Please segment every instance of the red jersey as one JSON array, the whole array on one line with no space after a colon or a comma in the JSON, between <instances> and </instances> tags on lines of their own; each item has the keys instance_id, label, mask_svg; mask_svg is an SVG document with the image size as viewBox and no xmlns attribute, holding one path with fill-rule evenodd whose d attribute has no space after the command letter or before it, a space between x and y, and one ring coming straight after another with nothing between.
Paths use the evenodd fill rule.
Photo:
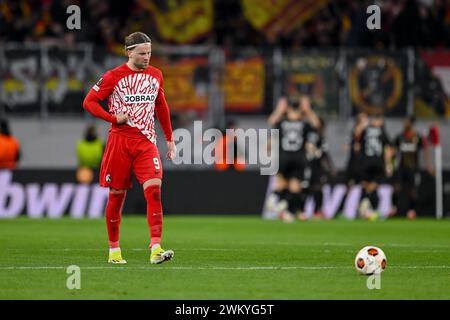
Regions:
<instances>
[{"instance_id":1,"label":"red jersey","mask_svg":"<svg viewBox=\"0 0 450 320\"><path fill-rule=\"evenodd\" d=\"M153 143L156 144L155 122L154 115L156 114L163 130L167 141L172 141L172 131L167 103L164 96L163 83L163 76L160 70L151 66L142 71L135 71L130 69L126 63L117 68L107 71L97 83L90 91L83 105L89 112L112 123L111 132L132 137L142 136L142 134ZM122 125L117 125L115 115L122 113L128 114L128 120L126 124ZM97 102L103 100L108 97L108 107L110 115L106 114L105 110L99 110L100 104L91 102Z\"/></svg>"}]
</instances>

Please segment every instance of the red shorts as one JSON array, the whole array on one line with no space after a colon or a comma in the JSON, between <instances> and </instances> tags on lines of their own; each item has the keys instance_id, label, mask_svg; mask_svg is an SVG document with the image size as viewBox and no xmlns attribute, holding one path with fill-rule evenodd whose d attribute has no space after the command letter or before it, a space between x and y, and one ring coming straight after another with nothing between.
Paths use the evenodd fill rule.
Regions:
<instances>
[{"instance_id":1,"label":"red shorts","mask_svg":"<svg viewBox=\"0 0 450 320\"><path fill-rule=\"evenodd\" d=\"M132 185L131 174L134 173L140 184L142 184L148 180L156 178L162 179L162 166L158 150L156 146L146 138L134 138L110 132L106 145L102 161L99 180L100 186L116 189L129 189Z\"/></svg>"}]
</instances>

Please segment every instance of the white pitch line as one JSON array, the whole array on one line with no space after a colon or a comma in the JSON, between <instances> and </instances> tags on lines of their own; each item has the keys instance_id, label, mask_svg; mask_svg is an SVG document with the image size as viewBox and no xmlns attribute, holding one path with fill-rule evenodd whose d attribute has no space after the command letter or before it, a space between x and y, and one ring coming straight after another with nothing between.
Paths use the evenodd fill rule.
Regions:
<instances>
[{"instance_id":1,"label":"white pitch line","mask_svg":"<svg viewBox=\"0 0 450 320\"><path fill-rule=\"evenodd\" d=\"M338 269L352 269L352 266L259 266L237 267L222 267L218 266L198 267L167 267L159 268L151 266L80 266L80 269L91 270L118 269L152 270L245 270L315 270ZM67 266L0 266L0 270L54 270L67 269ZM390 266L390 269L450 269L450 265L442 265L440 266Z\"/></svg>"},{"instance_id":2,"label":"white pitch line","mask_svg":"<svg viewBox=\"0 0 450 320\"><path fill-rule=\"evenodd\" d=\"M261 267L199 267L169 267L157 268L150 266L133 267L131 266L80 266L80 269L94 270L113 269L126 269L159 270L223 270L292 270L299 269L312 270L335 269L346 269L351 267L343 267L321 266L313 267L315 266L295 267L277 267L273 266ZM26 270L57 269L65 269L68 267L58 266L12 266L8 267L0 267L0 270Z\"/></svg>"},{"instance_id":3,"label":"white pitch line","mask_svg":"<svg viewBox=\"0 0 450 320\"><path fill-rule=\"evenodd\" d=\"M270 242L271 245L282 245L307 247L308 246L327 246L334 247L332 246L341 247L339 246L348 247L355 247L355 243L331 242L314 243L294 242L295 241L289 242L278 242ZM382 246L385 247L420 248L422 249L425 248L439 248L450 249L450 245L442 244L429 244L431 245L423 244L405 244L391 243L387 243ZM242 246L243 245L259 246L262 245L267 246L268 243L262 242L237 243L230 242L230 243ZM375 240L374 243L371 243L372 245L376 245Z\"/></svg>"},{"instance_id":4,"label":"white pitch line","mask_svg":"<svg viewBox=\"0 0 450 320\"><path fill-rule=\"evenodd\" d=\"M41 248L36 250L47 251L64 251L68 252L73 251L108 251L108 248ZM231 249L229 248L179 248L175 250L178 251L239 251L248 250L243 248L242 249L236 248ZM147 248L133 248L129 249L123 249L123 251L131 250L132 251L149 251L149 249ZM4 250L11 251L27 251L30 249L18 248L7 248Z\"/></svg>"},{"instance_id":5,"label":"white pitch line","mask_svg":"<svg viewBox=\"0 0 450 320\"><path fill-rule=\"evenodd\" d=\"M396 247L415 248L439 248L450 249L450 245L440 244L432 244L428 245L424 244L401 244L392 243L384 245L387 247Z\"/></svg>"},{"instance_id":6,"label":"white pitch line","mask_svg":"<svg viewBox=\"0 0 450 320\"><path fill-rule=\"evenodd\" d=\"M320 243L303 243L281 242L275 242L270 244L279 245L302 246L302 247L313 246L325 246L323 247L332 246L341 246L354 247L354 244L344 243L334 243L330 242ZM398 244L387 244L383 246L384 248L397 247L412 248L425 250L426 249L450 249L450 245L432 245ZM241 251L248 250L248 248L242 247L242 243L240 248L195 248L178 248L174 250L179 251L231 251L229 252L237 251ZM48 251L106 251L109 249L101 248L41 248L37 250ZM149 251L149 248L130 248L132 249L123 248L124 251L130 250L133 251ZM26 251L30 249L22 248L5 248L5 250L10 251ZM247 243L243 245L262 245L266 246L268 243Z\"/></svg>"},{"instance_id":7,"label":"white pitch line","mask_svg":"<svg viewBox=\"0 0 450 320\"><path fill-rule=\"evenodd\" d=\"M395 268L412 269L450 269L450 266L444 265L442 266L396 266L392 268Z\"/></svg>"}]
</instances>

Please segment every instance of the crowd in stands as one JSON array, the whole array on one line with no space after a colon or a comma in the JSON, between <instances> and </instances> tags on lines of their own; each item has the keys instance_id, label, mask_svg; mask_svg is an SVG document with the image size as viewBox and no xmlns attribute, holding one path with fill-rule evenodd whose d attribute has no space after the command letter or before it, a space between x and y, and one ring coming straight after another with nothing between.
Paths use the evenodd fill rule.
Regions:
<instances>
[{"instance_id":1,"label":"crowd in stands","mask_svg":"<svg viewBox=\"0 0 450 320\"><path fill-rule=\"evenodd\" d=\"M213 27L210 33L196 39L194 44L214 44L224 46L253 46L268 47L276 45L294 48L298 47L317 46L325 47L332 46L361 46L383 48L394 48L407 46L422 47L450 47L450 0L381 0L377 1L357 0L330 0L327 5L289 34L269 41L265 34L253 28L244 15L242 0L212 0L214 5ZM115 1L109 0L102 1L90 0L3 0L0 4L0 42L10 41L19 42L43 42L69 46L79 42L91 42L105 47L112 51L121 48L125 35L138 29L145 31L158 41L162 41L154 22L143 4L146 0ZM67 13L66 8L73 4L79 5L82 9L81 30L71 31L66 28ZM375 2L381 9L381 30L371 31L366 28L367 17L366 8ZM180 2L176 0L166 1L152 0L159 5L175 5Z\"/></svg>"}]
</instances>

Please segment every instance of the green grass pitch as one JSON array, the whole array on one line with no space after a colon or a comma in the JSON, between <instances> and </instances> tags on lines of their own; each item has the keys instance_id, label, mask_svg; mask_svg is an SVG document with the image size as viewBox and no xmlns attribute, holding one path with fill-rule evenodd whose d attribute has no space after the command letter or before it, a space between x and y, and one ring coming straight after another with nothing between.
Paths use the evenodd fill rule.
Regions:
<instances>
[{"instance_id":1,"label":"green grass pitch","mask_svg":"<svg viewBox=\"0 0 450 320\"><path fill-rule=\"evenodd\" d=\"M123 216L121 228L121 248L128 265L111 265L107 263L106 227L103 220L42 219L38 220L23 218L0 221L0 299L450 299L450 220L439 221L423 219L412 221L397 219L371 222L342 220L299 222L288 224L277 221L266 221L258 217L166 216L164 222L163 247L174 249L175 259L162 265L150 265L147 247L149 236L145 216ZM381 276L381 289L368 290L366 283L368 276L358 275L354 267L354 258L359 249L367 245L380 246L387 254L388 266ZM69 290L66 286L67 277L66 268L74 264L81 268L81 290Z\"/></svg>"}]
</instances>

